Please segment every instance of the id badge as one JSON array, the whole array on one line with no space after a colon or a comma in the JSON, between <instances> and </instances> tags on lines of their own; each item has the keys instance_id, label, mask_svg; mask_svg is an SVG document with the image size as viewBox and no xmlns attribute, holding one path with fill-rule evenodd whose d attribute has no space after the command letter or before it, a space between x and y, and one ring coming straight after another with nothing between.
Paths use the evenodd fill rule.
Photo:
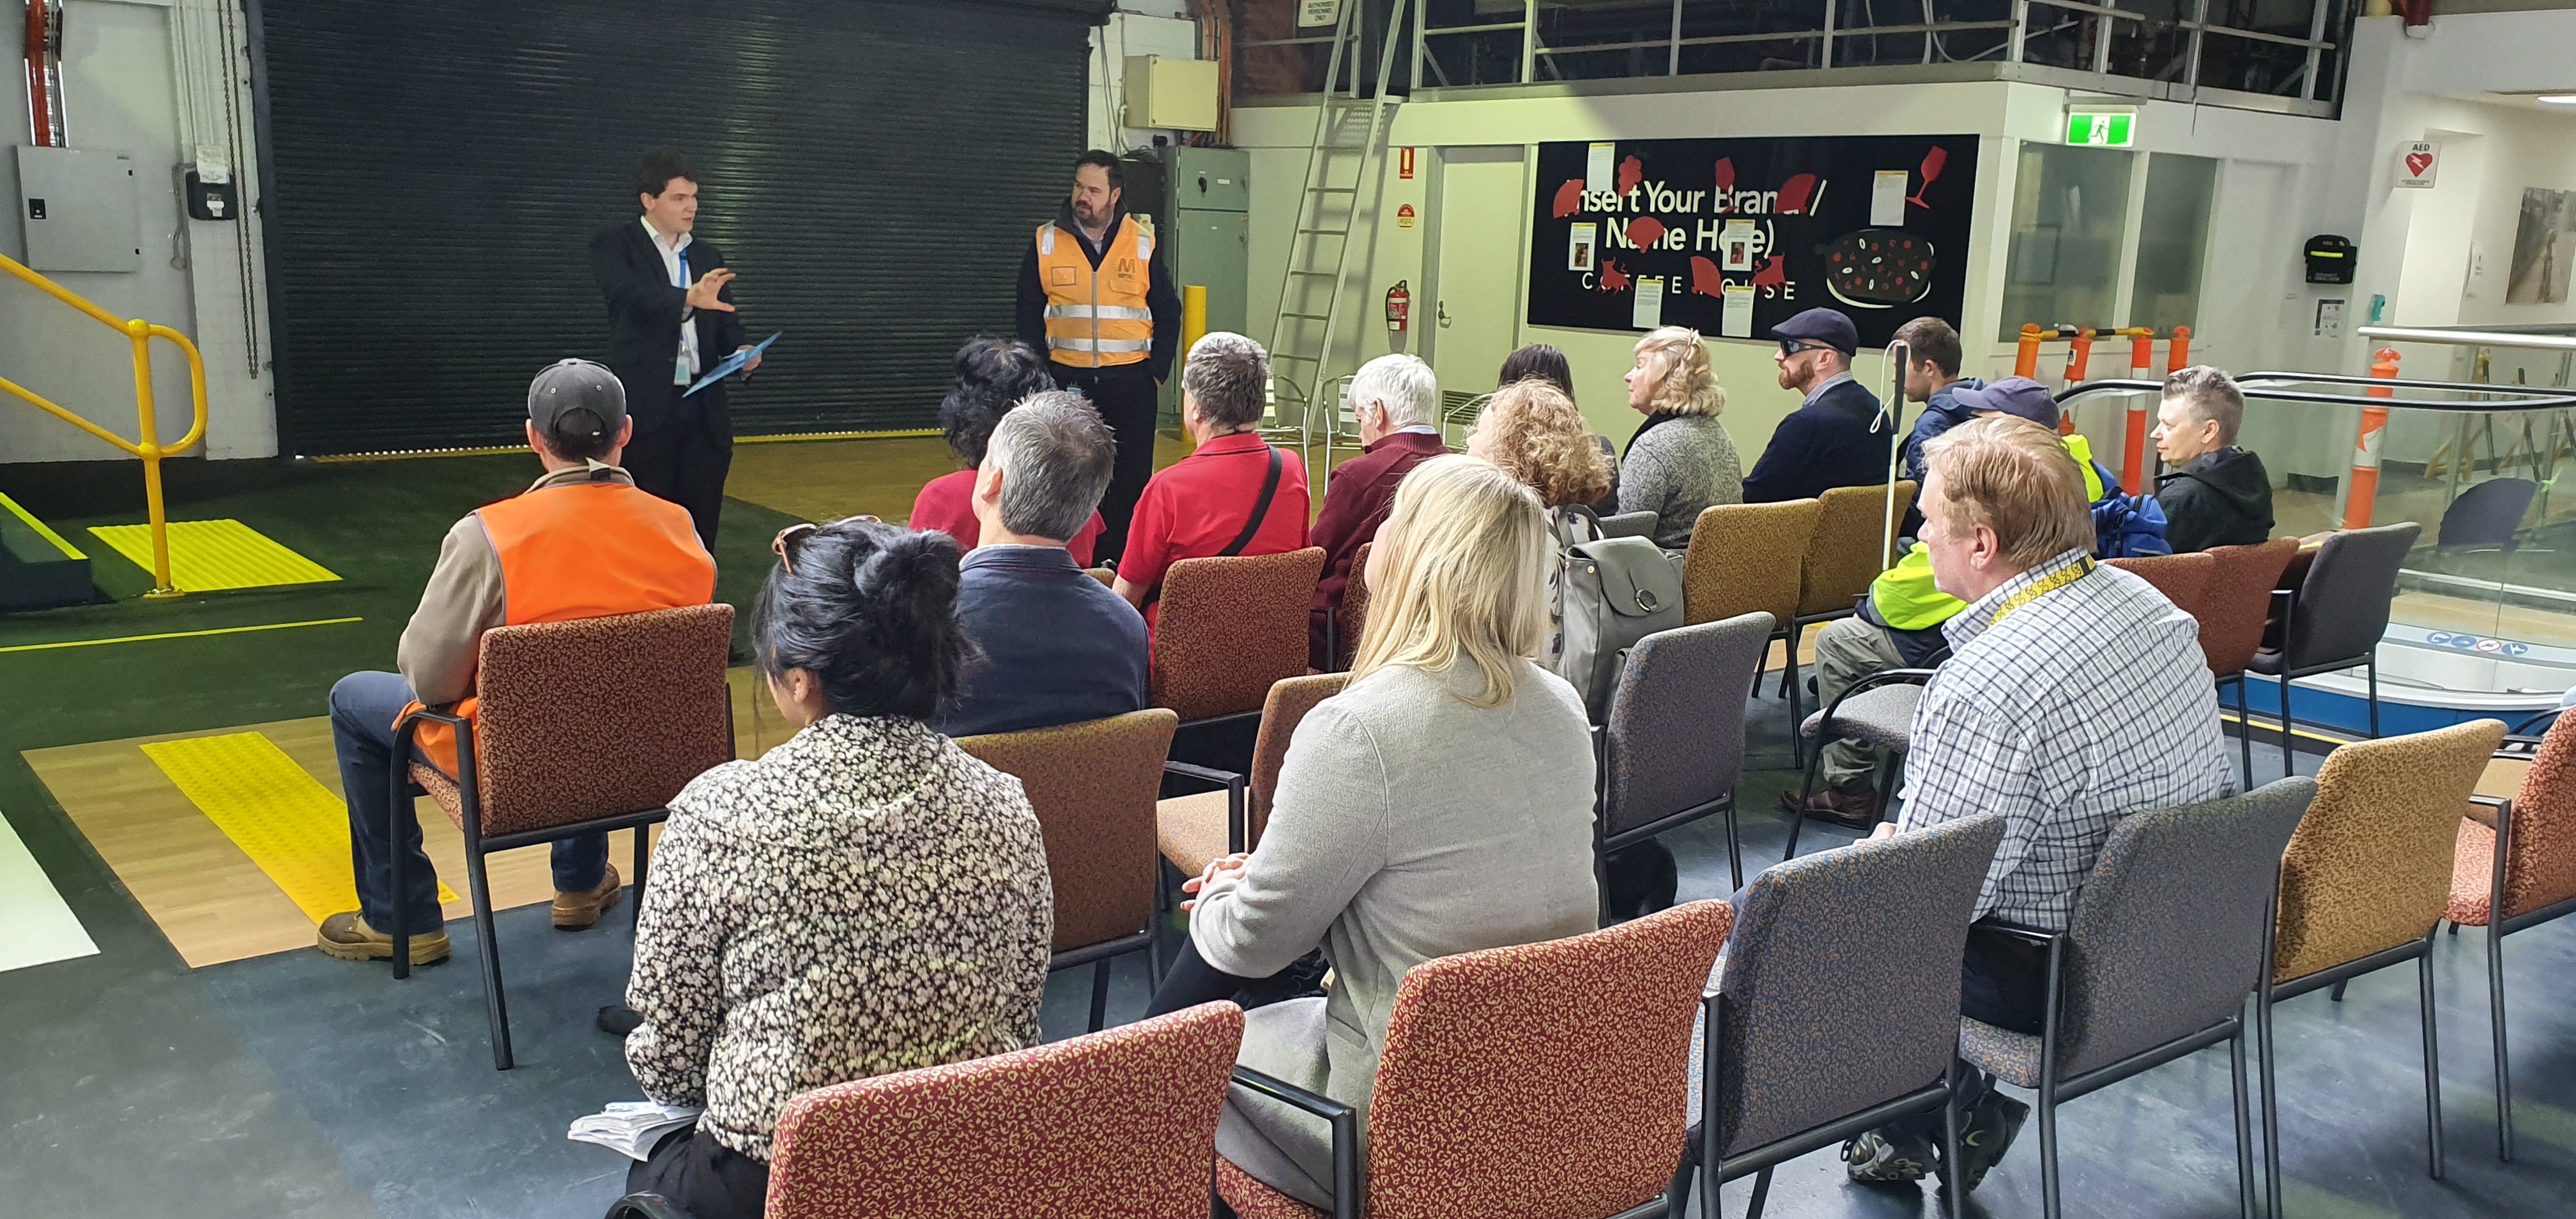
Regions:
<instances>
[{"instance_id":1,"label":"id badge","mask_svg":"<svg viewBox=\"0 0 2576 1219\"><path fill-rule=\"evenodd\" d=\"M675 356L675 368L673 382L676 385L686 386L692 383L687 355L683 352Z\"/></svg>"}]
</instances>

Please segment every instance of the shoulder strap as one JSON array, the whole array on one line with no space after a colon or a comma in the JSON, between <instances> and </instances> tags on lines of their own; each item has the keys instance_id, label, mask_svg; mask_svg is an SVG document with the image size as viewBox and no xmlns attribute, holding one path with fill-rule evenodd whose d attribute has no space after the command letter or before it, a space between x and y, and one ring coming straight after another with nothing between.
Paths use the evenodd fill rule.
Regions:
<instances>
[{"instance_id":1,"label":"shoulder strap","mask_svg":"<svg viewBox=\"0 0 2576 1219\"><path fill-rule=\"evenodd\" d=\"M1272 504L1282 476L1283 458L1278 447L1265 445L1270 459L1266 476L1249 518L1240 532L1218 555L1228 557L1240 555L1251 542L1261 527Z\"/></svg>"}]
</instances>

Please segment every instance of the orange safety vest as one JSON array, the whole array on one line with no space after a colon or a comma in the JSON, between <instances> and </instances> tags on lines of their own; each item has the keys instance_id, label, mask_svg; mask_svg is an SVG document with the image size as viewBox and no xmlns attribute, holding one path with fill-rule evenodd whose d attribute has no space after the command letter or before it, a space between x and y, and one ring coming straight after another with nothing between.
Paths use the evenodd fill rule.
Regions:
<instances>
[{"instance_id":1,"label":"orange safety vest","mask_svg":"<svg viewBox=\"0 0 2576 1219\"><path fill-rule=\"evenodd\" d=\"M1154 240L1149 221L1131 214L1121 217L1096 272L1080 242L1051 222L1037 229L1036 242L1040 276L1046 292L1045 331L1051 359L1075 367L1126 365L1146 360L1153 341L1152 316L1148 305L1149 265Z\"/></svg>"},{"instance_id":2,"label":"orange safety vest","mask_svg":"<svg viewBox=\"0 0 2576 1219\"><path fill-rule=\"evenodd\" d=\"M604 481L562 485L524 493L476 512L499 558L505 594L505 625L539 624L708 604L714 591L715 563L698 538L687 510L626 483ZM423 721L415 734L417 747L451 777L459 775L453 729L444 724ZM471 721L479 701L470 695L456 704L455 713ZM415 701L404 710L405 717L423 705Z\"/></svg>"}]
</instances>

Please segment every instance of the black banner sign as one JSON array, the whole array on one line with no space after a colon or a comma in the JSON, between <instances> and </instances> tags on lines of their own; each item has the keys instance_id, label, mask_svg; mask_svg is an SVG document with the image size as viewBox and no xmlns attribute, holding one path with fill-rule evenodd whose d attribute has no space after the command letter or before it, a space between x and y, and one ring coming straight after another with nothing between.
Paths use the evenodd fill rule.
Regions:
<instances>
[{"instance_id":1,"label":"black banner sign","mask_svg":"<svg viewBox=\"0 0 2576 1219\"><path fill-rule=\"evenodd\" d=\"M1839 309L1855 320L1863 348L1883 346L1902 322L1927 314L1959 323L1969 251L1977 136L1738 138L1539 144L1527 321L1534 326L1642 330L1658 324L1690 325L1710 337L1766 337L1770 326L1819 304Z\"/></svg>"}]
</instances>

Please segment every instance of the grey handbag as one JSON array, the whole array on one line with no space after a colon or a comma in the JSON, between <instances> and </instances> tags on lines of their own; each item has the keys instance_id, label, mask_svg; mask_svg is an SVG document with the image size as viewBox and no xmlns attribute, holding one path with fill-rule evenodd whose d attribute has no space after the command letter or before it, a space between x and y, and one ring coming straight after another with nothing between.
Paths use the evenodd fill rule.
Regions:
<instances>
[{"instance_id":1,"label":"grey handbag","mask_svg":"<svg viewBox=\"0 0 2576 1219\"><path fill-rule=\"evenodd\" d=\"M1559 629L1546 664L1582 693L1590 721L1602 723L1630 650L1647 635L1684 625L1681 557L1641 537L1602 538L1589 510L1574 507L1550 514L1558 545L1558 561L1551 580Z\"/></svg>"}]
</instances>

